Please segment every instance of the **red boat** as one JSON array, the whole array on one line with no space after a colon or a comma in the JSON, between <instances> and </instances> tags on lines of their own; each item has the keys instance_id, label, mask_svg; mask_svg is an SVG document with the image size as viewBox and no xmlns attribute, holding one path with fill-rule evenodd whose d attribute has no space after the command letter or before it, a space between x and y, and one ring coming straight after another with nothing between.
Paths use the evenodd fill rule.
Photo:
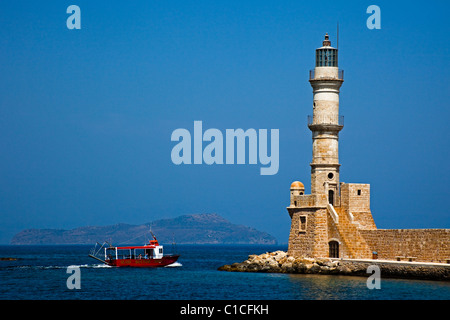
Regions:
<instances>
[{"instance_id":1,"label":"red boat","mask_svg":"<svg viewBox=\"0 0 450 320\"><path fill-rule=\"evenodd\" d=\"M163 255L163 246L159 244L155 236L152 234L154 240L150 240L148 244L141 246L129 246L117 247L109 245L108 247L101 246L98 250L93 249L89 255L89 256L110 266L121 267L163 267L172 264L177 261L180 255ZM103 247L104 247L104 260L100 259L97 255Z\"/></svg>"}]
</instances>

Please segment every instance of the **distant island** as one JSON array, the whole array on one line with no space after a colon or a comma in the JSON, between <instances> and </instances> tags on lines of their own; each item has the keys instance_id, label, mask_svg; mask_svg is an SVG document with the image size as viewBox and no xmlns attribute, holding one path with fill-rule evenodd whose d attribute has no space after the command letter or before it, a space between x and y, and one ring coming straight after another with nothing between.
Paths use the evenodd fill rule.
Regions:
<instances>
[{"instance_id":1,"label":"distant island","mask_svg":"<svg viewBox=\"0 0 450 320\"><path fill-rule=\"evenodd\" d=\"M11 240L11 244L18 245L61 244L92 244L98 242L108 241L117 244L136 244L146 242L150 236L150 227L160 243L195 244L277 244L276 238L269 234L247 226L233 224L216 213L211 214L197 214L183 215L175 218L158 220L140 225L134 225L122 223L106 226L86 226L69 230L59 229L26 229L16 234Z\"/></svg>"}]
</instances>

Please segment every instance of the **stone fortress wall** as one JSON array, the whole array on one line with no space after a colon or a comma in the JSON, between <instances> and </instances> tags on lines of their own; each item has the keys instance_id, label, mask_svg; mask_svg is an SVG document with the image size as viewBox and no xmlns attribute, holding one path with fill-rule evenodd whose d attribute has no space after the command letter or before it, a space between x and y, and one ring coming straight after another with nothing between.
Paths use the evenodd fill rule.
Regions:
<instances>
[{"instance_id":1,"label":"stone fortress wall","mask_svg":"<svg viewBox=\"0 0 450 320\"><path fill-rule=\"evenodd\" d=\"M335 257L351 259L379 259L384 260L450 263L450 229L377 229L370 208L370 184L340 183L340 202L333 206L328 203L325 195L304 195L304 189L303 184L296 182L291 187L291 204L288 210L292 219L289 243L289 255L314 258L321 257L332 257L330 242L336 242L339 249Z\"/></svg>"},{"instance_id":2,"label":"stone fortress wall","mask_svg":"<svg viewBox=\"0 0 450 320\"><path fill-rule=\"evenodd\" d=\"M450 263L450 229L379 229L377 230L360 230L361 234L371 249L376 252L378 259L390 260L407 261L427 262Z\"/></svg>"}]
</instances>

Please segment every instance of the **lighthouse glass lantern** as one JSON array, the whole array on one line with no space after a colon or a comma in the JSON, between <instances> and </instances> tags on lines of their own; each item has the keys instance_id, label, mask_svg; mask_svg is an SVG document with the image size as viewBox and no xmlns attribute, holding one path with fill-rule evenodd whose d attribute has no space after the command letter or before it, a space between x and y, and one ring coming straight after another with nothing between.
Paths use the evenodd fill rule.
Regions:
<instances>
[{"instance_id":1,"label":"lighthouse glass lantern","mask_svg":"<svg viewBox=\"0 0 450 320\"><path fill-rule=\"evenodd\" d=\"M323 42L323 46L320 48L316 49L316 67L337 67L338 65L338 56L337 51L339 51L335 48L331 47L331 43L329 40L328 34L325 35L325 39Z\"/></svg>"}]
</instances>

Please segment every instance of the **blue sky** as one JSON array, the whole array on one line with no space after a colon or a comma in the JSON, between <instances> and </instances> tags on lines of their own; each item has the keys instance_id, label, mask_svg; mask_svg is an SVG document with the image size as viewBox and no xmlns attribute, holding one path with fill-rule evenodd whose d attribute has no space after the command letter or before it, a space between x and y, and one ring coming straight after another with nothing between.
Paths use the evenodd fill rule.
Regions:
<instances>
[{"instance_id":1,"label":"blue sky","mask_svg":"<svg viewBox=\"0 0 450 320\"><path fill-rule=\"evenodd\" d=\"M341 182L371 183L371 209L378 228L448 228L450 224L449 197L449 153L450 49L448 20L449 2L444 1L207 1L1 1L0 6L0 243L7 243L14 234L25 228L72 228L88 225L106 225L120 222L138 224L182 214L216 212L234 223L248 225L275 235L280 242L287 242L290 225L288 212L290 182L300 179L310 191L311 133L307 127L307 115L312 113L312 90L308 82L308 71L314 67L314 50L321 45L325 31L330 34L332 45L336 45L336 21L340 24L339 67L345 70L345 81L341 89L340 112L345 118L345 126L340 135ZM193 131L194 120L202 120L204 129L280 129L279 172L272 176L259 175L260 165L174 165L171 160L171 133L179 127ZM71 3L81 7L81 30L68 30L66 9ZM381 30L368 30L366 8L373 3L381 8Z\"/></svg>"}]
</instances>

